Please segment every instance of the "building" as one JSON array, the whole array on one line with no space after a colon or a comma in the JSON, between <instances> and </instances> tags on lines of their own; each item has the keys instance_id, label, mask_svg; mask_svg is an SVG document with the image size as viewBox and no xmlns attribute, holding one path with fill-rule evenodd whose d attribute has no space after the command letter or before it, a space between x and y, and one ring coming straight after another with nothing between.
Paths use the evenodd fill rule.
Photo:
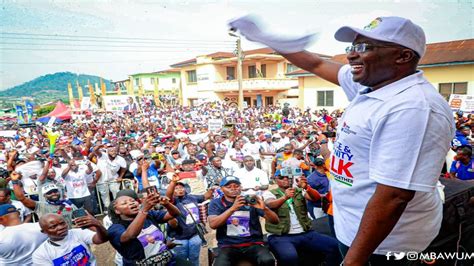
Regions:
<instances>
[{"instance_id":1,"label":"building","mask_svg":"<svg viewBox=\"0 0 474 266\"><path fill-rule=\"evenodd\" d=\"M169 69L169 70L147 73L138 73L130 75L128 84L132 84L132 87L135 94L153 95L156 87L160 95L173 95L178 96L180 88L180 70L174 69Z\"/></svg>"},{"instance_id":2,"label":"building","mask_svg":"<svg viewBox=\"0 0 474 266\"><path fill-rule=\"evenodd\" d=\"M297 77L292 77L286 76L287 73L292 72L297 69L280 55L269 48L262 48L243 52L244 57L242 65L242 83L244 94L244 105L251 106L265 106L279 104L287 102L293 105L297 105L299 93ZM171 67L180 69L183 99L183 105L195 105L205 101L223 100L231 104L237 105L238 99L237 62L237 58L233 53L221 52L218 52L198 57L171 65ZM321 55L326 58L330 56Z\"/></svg>"},{"instance_id":3,"label":"building","mask_svg":"<svg viewBox=\"0 0 474 266\"><path fill-rule=\"evenodd\" d=\"M420 61L418 68L424 71L424 75L447 100L451 94L463 94L474 95L474 39L452 41L428 44L426 52L424 56ZM286 75L291 78L298 78L299 98L298 105L300 108L325 109L331 111L338 109L345 108L349 103L344 93L341 88L318 77L310 73L303 70L296 70ZM343 63L347 63L346 54L339 54L330 59Z\"/></svg>"}]
</instances>

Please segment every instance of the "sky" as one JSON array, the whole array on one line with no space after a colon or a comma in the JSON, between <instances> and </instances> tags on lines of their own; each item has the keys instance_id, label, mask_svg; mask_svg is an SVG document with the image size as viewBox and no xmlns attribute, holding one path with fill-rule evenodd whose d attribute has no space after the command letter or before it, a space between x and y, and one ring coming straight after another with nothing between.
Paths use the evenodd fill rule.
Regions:
<instances>
[{"instance_id":1,"label":"sky","mask_svg":"<svg viewBox=\"0 0 474 266\"><path fill-rule=\"evenodd\" d=\"M233 0L157 0L153 1L95 0L47 1L43 0L15 1L2 0L0 14L0 91L18 85L43 75L67 71L82 74L97 75L114 81L127 79L130 74L156 71L168 69L169 65L205 54L221 51L231 52L235 50L235 38L228 35L228 20L248 14L258 15L265 24L267 30L277 34L296 36L309 33L318 33L318 40L307 50L329 55L342 54L347 44L338 42L334 39L334 31L345 25L363 27L375 18L383 16L402 16L410 19L424 29L428 43L474 38L473 15L473 0L443 1L421 1L387 0L369 1L335 0L331 1L313 0ZM242 48L246 50L263 47L243 39Z\"/></svg>"}]
</instances>

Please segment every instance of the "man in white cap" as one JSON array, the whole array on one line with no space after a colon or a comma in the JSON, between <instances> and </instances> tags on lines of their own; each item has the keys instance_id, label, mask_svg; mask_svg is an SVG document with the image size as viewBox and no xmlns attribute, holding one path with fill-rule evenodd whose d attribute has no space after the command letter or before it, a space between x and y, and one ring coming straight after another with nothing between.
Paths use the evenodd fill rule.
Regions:
<instances>
[{"instance_id":1,"label":"man in white cap","mask_svg":"<svg viewBox=\"0 0 474 266\"><path fill-rule=\"evenodd\" d=\"M425 52L425 35L422 28L407 19L398 17L385 17L377 18L364 28L342 27L335 34L336 40L353 43L346 49L348 65L322 59L317 55L303 50L311 38L307 36L296 40L284 39L264 33L250 16L231 22L230 26L241 31L246 38L264 43L280 53L295 65L342 87L350 102L339 123L337 137L331 157L331 188L333 193L335 230L344 257L344 265L362 265L369 262L373 265L399 265L400 261L395 261L389 256L394 252L423 251L437 235L442 222L442 202L436 190L436 185L450 142L454 135L454 123L452 113L447 103L417 68L418 62Z\"/></svg>"}]
</instances>

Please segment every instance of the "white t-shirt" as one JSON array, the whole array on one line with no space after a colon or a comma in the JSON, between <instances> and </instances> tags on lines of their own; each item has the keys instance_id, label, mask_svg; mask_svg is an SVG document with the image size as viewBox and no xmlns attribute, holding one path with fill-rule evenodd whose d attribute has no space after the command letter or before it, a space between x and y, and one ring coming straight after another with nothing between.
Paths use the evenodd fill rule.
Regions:
<instances>
[{"instance_id":1,"label":"white t-shirt","mask_svg":"<svg viewBox=\"0 0 474 266\"><path fill-rule=\"evenodd\" d=\"M257 186L264 186L269 185L269 181L267 173L264 171L255 167L250 171L249 171L244 167L236 171L234 175L239 178L239 179L241 183L242 189L250 189L242 192L245 195L249 194L250 195L255 195L257 192L253 189Z\"/></svg>"},{"instance_id":2,"label":"white t-shirt","mask_svg":"<svg viewBox=\"0 0 474 266\"><path fill-rule=\"evenodd\" d=\"M297 216L293 207L293 205L289 204L289 209L290 209L289 213L290 217L290 228L288 234L298 234L304 232L303 228L298 220ZM267 190L268 191L264 191L263 196L264 201L271 200L275 200L276 196L269 191ZM286 204L286 201L285 203L282 204Z\"/></svg>"},{"instance_id":3,"label":"white t-shirt","mask_svg":"<svg viewBox=\"0 0 474 266\"><path fill-rule=\"evenodd\" d=\"M96 233L87 229L84 230L80 229L70 229L67 236L63 240L54 242L57 246L51 244L49 240L45 241L33 254L33 261L34 265L96 265L96 261L94 256L90 249L90 246L93 242L93 237Z\"/></svg>"},{"instance_id":4,"label":"white t-shirt","mask_svg":"<svg viewBox=\"0 0 474 266\"><path fill-rule=\"evenodd\" d=\"M251 155L255 160L259 160L260 158L259 149L260 151L260 143L256 142L255 143L247 142L243 147L244 152L245 150L245 154Z\"/></svg>"},{"instance_id":5,"label":"white t-shirt","mask_svg":"<svg viewBox=\"0 0 474 266\"><path fill-rule=\"evenodd\" d=\"M101 170L102 174L102 175L98 183L103 183L108 181L112 181L118 178L118 174L121 168L126 168L127 166L126 162L124 158L118 155L116 157L113 161L110 160L107 154L108 153L102 152L102 156L97 158L97 165L100 170Z\"/></svg>"},{"instance_id":6,"label":"white t-shirt","mask_svg":"<svg viewBox=\"0 0 474 266\"><path fill-rule=\"evenodd\" d=\"M11 204L18 210L20 214L20 218L23 223L25 217L31 214L31 213L30 209L25 206L24 205L22 202L15 200L11 200Z\"/></svg>"},{"instance_id":7,"label":"white t-shirt","mask_svg":"<svg viewBox=\"0 0 474 266\"><path fill-rule=\"evenodd\" d=\"M27 223L19 225L4 227L0 225L0 265L32 265L33 261L31 255L47 238L47 235L41 233L41 229L38 223Z\"/></svg>"},{"instance_id":8,"label":"white t-shirt","mask_svg":"<svg viewBox=\"0 0 474 266\"><path fill-rule=\"evenodd\" d=\"M64 178L65 182L67 197L74 199L85 197L90 195L90 193L87 185L89 177L94 173L92 171L91 174L87 174L88 167L85 165L78 165L78 169L77 172L70 170Z\"/></svg>"},{"instance_id":9,"label":"white t-shirt","mask_svg":"<svg viewBox=\"0 0 474 266\"><path fill-rule=\"evenodd\" d=\"M341 118L337 131L337 136L331 156L331 185L333 196L335 229L338 240L349 247L356 235L367 204L373 195L378 184L417 191L414 197L409 203L392 231L373 253L384 255L388 252L423 251L435 237L440 229L442 218L442 202L436 190L436 186L446 154L449 149L450 141L454 135L454 123L452 113L446 101L424 77L421 71L367 94L361 85L352 81L351 67L347 65L341 68L338 75L339 82L351 102Z\"/></svg>"}]
</instances>

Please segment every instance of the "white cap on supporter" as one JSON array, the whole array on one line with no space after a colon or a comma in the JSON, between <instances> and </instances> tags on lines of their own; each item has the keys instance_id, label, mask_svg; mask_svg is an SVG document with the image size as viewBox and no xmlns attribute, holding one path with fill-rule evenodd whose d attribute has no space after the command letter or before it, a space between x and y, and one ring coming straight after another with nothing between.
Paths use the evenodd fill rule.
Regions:
<instances>
[{"instance_id":1,"label":"white cap on supporter","mask_svg":"<svg viewBox=\"0 0 474 266\"><path fill-rule=\"evenodd\" d=\"M51 183L47 184L42 187L42 192L43 194L47 194L49 192L53 190L59 190L57 186L55 184Z\"/></svg>"},{"instance_id":2,"label":"white cap on supporter","mask_svg":"<svg viewBox=\"0 0 474 266\"><path fill-rule=\"evenodd\" d=\"M129 152L133 160L135 160L139 158L139 157L144 155L143 152L142 152L139 150L132 150Z\"/></svg>"},{"instance_id":3,"label":"white cap on supporter","mask_svg":"<svg viewBox=\"0 0 474 266\"><path fill-rule=\"evenodd\" d=\"M414 23L410 20L402 17L390 16L392 17L379 17L375 19L368 25L361 29L353 27L345 26L336 31L335 35L335 39L342 42L353 42L358 34L373 39L398 44L413 50L422 58L426 50L426 39L425 34L422 28Z\"/></svg>"}]
</instances>

